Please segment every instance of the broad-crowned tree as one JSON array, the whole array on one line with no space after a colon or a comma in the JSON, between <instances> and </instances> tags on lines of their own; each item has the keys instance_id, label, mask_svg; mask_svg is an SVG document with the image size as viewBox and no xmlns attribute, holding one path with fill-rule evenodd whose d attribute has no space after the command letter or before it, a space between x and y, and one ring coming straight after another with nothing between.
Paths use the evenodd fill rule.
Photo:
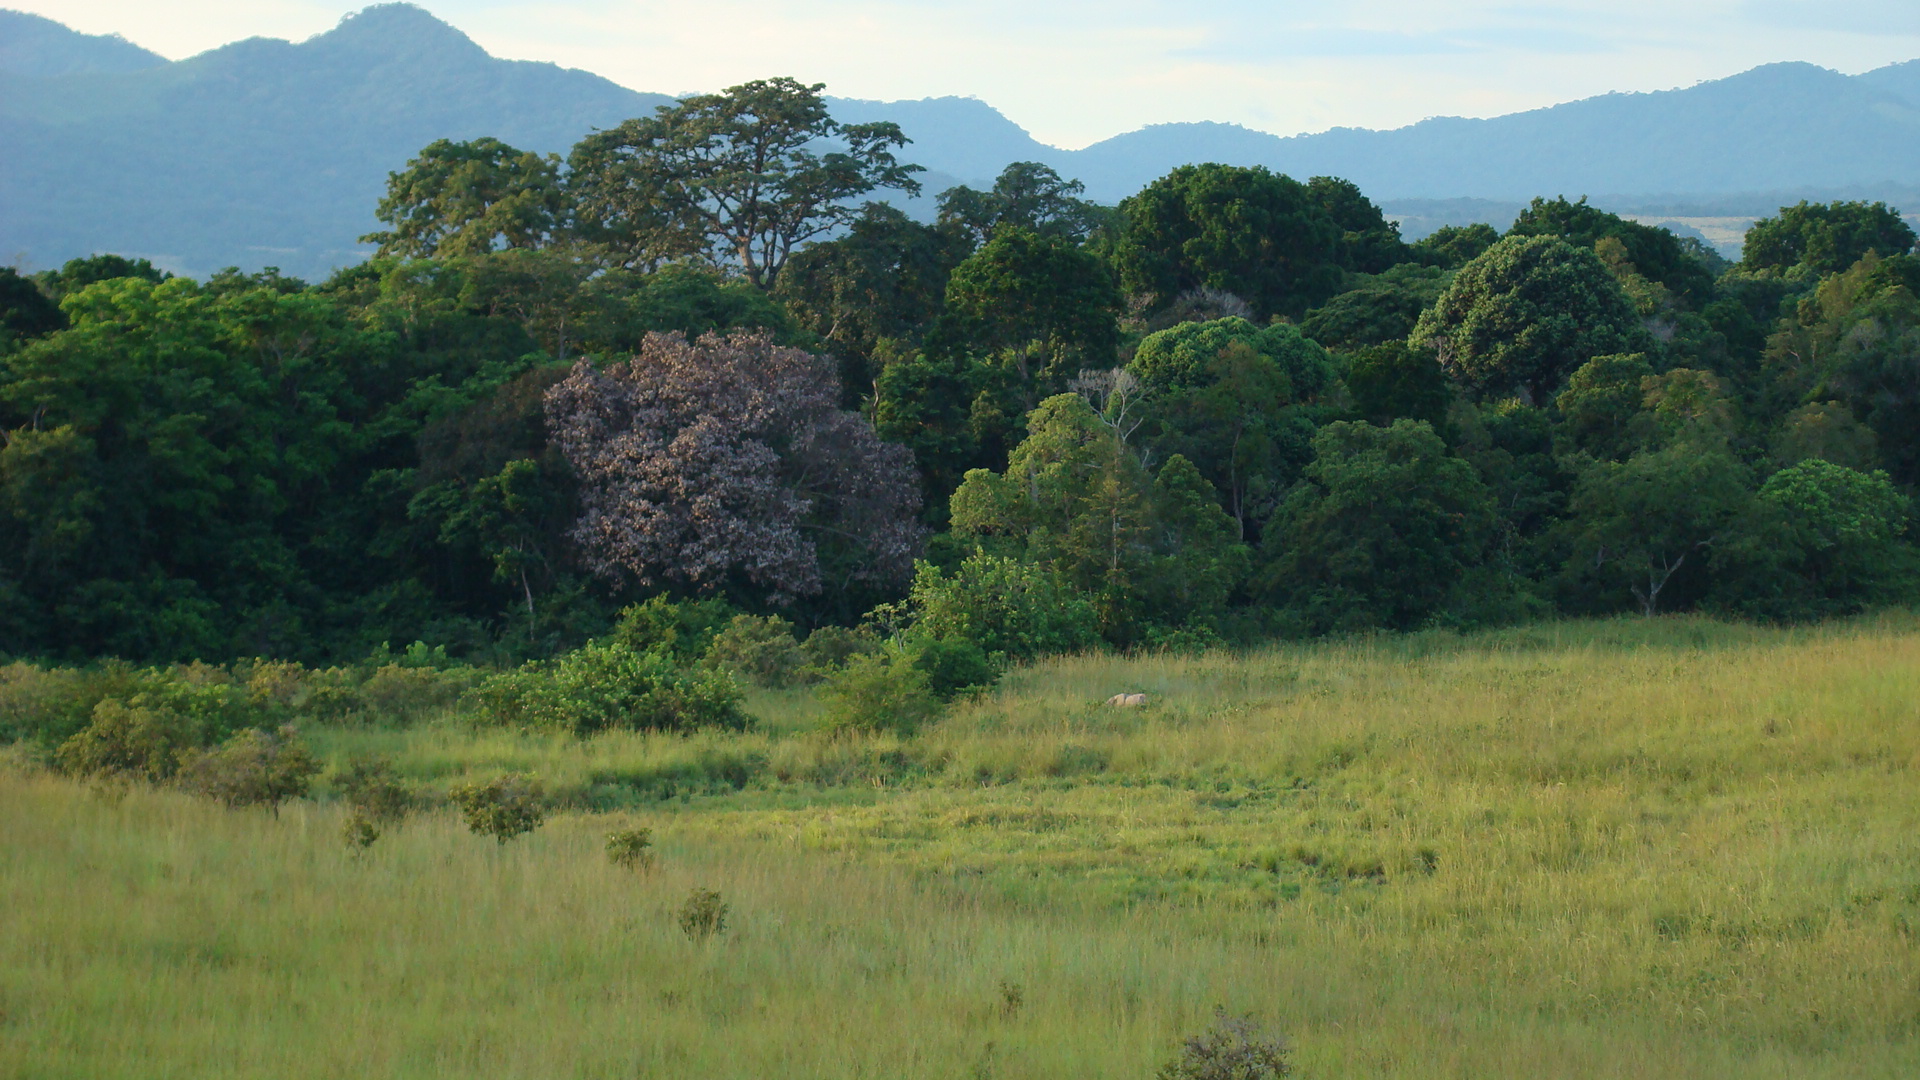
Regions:
<instances>
[{"instance_id":1,"label":"broad-crowned tree","mask_svg":"<svg viewBox=\"0 0 1920 1080\"><path fill-rule=\"evenodd\" d=\"M1338 261L1342 268L1359 273L1377 274L1414 257L1402 240L1397 223L1387 219L1379 207L1364 195L1356 183L1339 177L1319 176L1310 179L1307 186L1309 194L1326 212L1341 231L1338 247Z\"/></svg>"},{"instance_id":2,"label":"broad-crowned tree","mask_svg":"<svg viewBox=\"0 0 1920 1080\"><path fill-rule=\"evenodd\" d=\"M379 244L377 255L426 258L487 253L502 248L532 248L548 243L566 222L568 203L557 157L518 150L492 137L466 142L439 140L426 147L403 171L389 174L387 190L375 215L390 228L361 237L361 242Z\"/></svg>"},{"instance_id":3,"label":"broad-crowned tree","mask_svg":"<svg viewBox=\"0 0 1920 1080\"><path fill-rule=\"evenodd\" d=\"M1007 226L954 270L947 284L945 317L935 347L1008 356L1023 382L1030 384L1028 407L1061 388L1081 370L1111 368L1118 345L1119 295L1106 265L1065 237Z\"/></svg>"},{"instance_id":4,"label":"broad-crowned tree","mask_svg":"<svg viewBox=\"0 0 1920 1080\"><path fill-rule=\"evenodd\" d=\"M1276 313L1296 315L1337 292L1342 276L1339 264L1343 231L1306 185L1264 169L1207 164L1181 166L1119 204L1122 220L1113 255L1125 292L1146 297L1155 308L1172 305L1182 294L1201 289L1221 290L1245 300L1260 319Z\"/></svg>"},{"instance_id":5,"label":"broad-crowned tree","mask_svg":"<svg viewBox=\"0 0 1920 1080\"><path fill-rule=\"evenodd\" d=\"M1163 459L1183 454L1224 499L1226 510L1236 523L1236 538L1253 539L1311 454L1314 420L1309 406L1334 382L1333 366L1325 351L1289 324L1259 327L1243 319L1231 318L1204 323L1187 323L1147 336L1128 368L1141 380L1139 443Z\"/></svg>"},{"instance_id":6,"label":"broad-crowned tree","mask_svg":"<svg viewBox=\"0 0 1920 1080\"><path fill-rule=\"evenodd\" d=\"M812 244L792 257L780 277L777 294L800 324L822 338L840 361L845 399L850 405L870 394L885 353L895 355L912 351L944 309L949 274L968 254L969 241L960 231L919 224L891 205L870 202L841 237Z\"/></svg>"},{"instance_id":7,"label":"broad-crowned tree","mask_svg":"<svg viewBox=\"0 0 1920 1080\"><path fill-rule=\"evenodd\" d=\"M1005 167L990 190L982 192L961 184L939 195L939 222L967 236L975 246L985 244L1001 227L1015 227L1045 235L1058 235L1077 242L1085 240L1108 214L1106 210L1080 198L1085 189L1083 182L1063 179L1053 168L1037 162L1014 162Z\"/></svg>"},{"instance_id":8,"label":"broad-crowned tree","mask_svg":"<svg viewBox=\"0 0 1920 1080\"><path fill-rule=\"evenodd\" d=\"M1474 390L1492 396L1516 394L1533 403L1546 403L1572 372L1594 356L1646 351L1652 342L1620 284L1591 250L1578 248L1554 237L1507 237L1461 269L1446 290L1420 318L1410 341L1434 350L1448 372Z\"/></svg>"},{"instance_id":9,"label":"broad-crowned tree","mask_svg":"<svg viewBox=\"0 0 1920 1080\"><path fill-rule=\"evenodd\" d=\"M598 369L584 362L546 395L551 435L579 476L583 513L572 534L591 569L610 578L704 590L743 584L774 605L832 590L836 595L905 584L924 535L910 452L879 440L868 421L841 408L832 361L802 350L778 346L764 333L743 332L688 341L679 334L650 334L632 360Z\"/></svg>"},{"instance_id":10,"label":"broad-crowned tree","mask_svg":"<svg viewBox=\"0 0 1920 1080\"><path fill-rule=\"evenodd\" d=\"M970 471L952 499L953 532L986 548L1047 566L1092 600L1103 637L1120 644L1141 640L1154 629L1207 624L1246 572L1248 556L1234 523L1219 507L1217 494L1186 458L1175 455L1157 470L1148 470L1128 441L1130 426L1122 407L1110 399L1105 416L1078 393L1047 398L1029 419L1029 436L1013 451L1004 475L981 469Z\"/></svg>"},{"instance_id":11,"label":"broad-crowned tree","mask_svg":"<svg viewBox=\"0 0 1920 1080\"><path fill-rule=\"evenodd\" d=\"M1746 233L1740 266L1744 270L1785 272L1801 266L1818 275L1843 272L1870 253L1885 257L1909 254L1916 244L1916 233L1896 211L1879 202L1847 201L1819 204L1804 202L1782 208L1775 216L1758 220Z\"/></svg>"},{"instance_id":12,"label":"broad-crowned tree","mask_svg":"<svg viewBox=\"0 0 1920 1080\"><path fill-rule=\"evenodd\" d=\"M733 267L758 288L771 288L798 247L849 223L861 213L856 200L880 187L919 194L918 166L899 163L891 152L911 141L890 121L842 126L831 118L819 84L809 85L785 77L744 83L717 94L692 96L583 139L569 155L570 179L584 238L603 244L623 265L642 265L692 252Z\"/></svg>"},{"instance_id":13,"label":"broad-crowned tree","mask_svg":"<svg viewBox=\"0 0 1920 1080\"><path fill-rule=\"evenodd\" d=\"M1264 538L1264 584L1270 597L1310 630L1416 627L1441 609L1465 574L1486 556L1494 519L1491 495L1469 464L1451 455L1427 422L1403 419L1386 428L1346 420L1323 427L1313 440L1314 459L1275 516Z\"/></svg>"},{"instance_id":14,"label":"broad-crowned tree","mask_svg":"<svg viewBox=\"0 0 1920 1080\"><path fill-rule=\"evenodd\" d=\"M1674 299L1688 306L1698 307L1712 298L1713 276L1707 262L1693 253L1669 229L1641 224L1589 205L1584 197L1573 203L1562 197L1550 201L1537 196L1517 217L1507 236L1555 236L1577 247L1593 249L1604 239L1618 243L1620 255L1641 278L1661 284Z\"/></svg>"},{"instance_id":15,"label":"broad-crowned tree","mask_svg":"<svg viewBox=\"0 0 1920 1080\"><path fill-rule=\"evenodd\" d=\"M1430 307L1453 279L1448 271L1406 262L1377 275L1356 278L1355 286L1309 311L1299 324L1303 333L1331 349L1355 349L1408 338L1422 313Z\"/></svg>"}]
</instances>

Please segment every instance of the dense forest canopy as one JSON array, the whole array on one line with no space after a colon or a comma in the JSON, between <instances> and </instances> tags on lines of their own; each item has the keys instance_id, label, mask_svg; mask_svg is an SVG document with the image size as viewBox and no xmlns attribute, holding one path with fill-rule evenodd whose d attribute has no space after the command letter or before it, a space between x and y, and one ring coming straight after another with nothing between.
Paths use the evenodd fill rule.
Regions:
<instances>
[{"instance_id":1,"label":"dense forest canopy","mask_svg":"<svg viewBox=\"0 0 1920 1080\"><path fill-rule=\"evenodd\" d=\"M1183 166L1108 208L1042 164L1011 165L991 190L948 189L929 225L864 197L916 187L909 134L888 123L835 124L815 87L777 78L675 103L584 141L563 161L490 140L434 142L390 179L375 258L317 283L230 270L197 282L108 254L28 277L0 269L0 653L46 659L358 658L388 642L420 641L481 662L554 655L610 630L620 609L655 596L712 599L807 626L850 625L919 589L929 619L942 581L1073 614L1061 643L1149 644L1518 620L1550 612L1714 610L1772 619L1803 619L1911 597L1920 577L1909 517L1920 470L1920 266L1913 232L1885 205L1801 203L1755 225L1738 266L1675 236L1564 198L1537 199L1508 231L1451 228L1412 245L1353 183L1214 164Z\"/></svg>"}]
</instances>

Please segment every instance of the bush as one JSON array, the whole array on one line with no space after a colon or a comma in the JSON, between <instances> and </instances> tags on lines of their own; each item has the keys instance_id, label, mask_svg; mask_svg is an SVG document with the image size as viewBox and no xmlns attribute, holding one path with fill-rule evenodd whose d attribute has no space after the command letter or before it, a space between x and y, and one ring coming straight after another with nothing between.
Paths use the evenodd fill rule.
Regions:
<instances>
[{"instance_id":1,"label":"bush","mask_svg":"<svg viewBox=\"0 0 1920 1080\"><path fill-rule=\"evenodd\" d=\"M744 728L748 720L739 708L741 691L730 673L709 668L682 669L661 652L636 652L619 644L594 642L551 663L536 663L486 680L476 694L493 721L535 729L560 730L585 735L612 728L682 731L705 726Z\"/></svg>"},{"instance_id":2,"label":"bush","mask_svg":"<svg viewBox=\"0 0 1920 1080\"><path fill-rule=\"evenodd\" d=\"M1264 1080L1287 1076L1292 1070L1287 1058L1288 1048L1283 1038L1265 1034L1251 1017L1232 1017L1222 1008L1216 1007L1213 1026L1203 1034L1190 1037L1182 1043L1177 1057L1158 1071L1159 1080Z\"/></svg>"},{"instance_id":3,"label":"bush","mask_svg":"<svg viewBox=\"0 0 1920 1080\"><path fill-rule=\"evenodd\" d=\"M881 653L856 656L827 678L819 693L825 704L825 727L830 730L910 732L939 713L939 705L926 672L916 665L913 653L896 647Z\"/></svg>"},{"instance_id":4,"label":"bush","mask_svg":"<svg viewBox=\"0 0 1920 1080\"><path fill-rule=\"evenodd\" d=\"M869 634L839 626L828 625L817 628L810 633L801 646L812 673L817 677L844 665L852 656L879 651L879 643Z\"/></svg>"},{"instance_id":5,"label":"bush","mask_svg":"<svg viewBox=\"0 0 1920 1080\"><path fill-rule=\"evenodd\" d=\"M808 658L792 632L792 624L777 616L764 617L742 614L735 615L723 629L714 636L704 656L707 662L724 669L756 685L772 688L786 688L799 680Z\"/></svg>"},{"instance_id":6,"label":"bush","mask_svg":"<svg viewBox=\"0 0 1920 1080\"><path fill-rule=\"evenodd\" d=\"M919 563L908 601L916 630L927 638L970 641L986 654L1018 661L1087 648L1098 643L1096 615L1091 604L1049 568L1010 558L978 553L968 557L950 577L928 563Z\"/></svg>"},{"instance_id":7,"label":"bush","mask_svg":"<svg viewBox=\"0 0 1920 1080\"><path fill-rule=\"evenodd\" d=\"M344 837L349 846L365 849L380 838L382 827L401 821L416 805L416 797L395 775L389 763L365 757L355 757L345 772L334 776L334 783L351 808L343 829Z\"/></svg>"},{"instance_id":8,"label":"bush","mask_svg":"<svg viewBox=\"0 0 1920 1080\"><path fill-rule=\"evenodd\" d=\"M408 723L430 713L450 708L472 684L468 672L398 664L385 664L377 668L358 689L357 695L360 705L377 718Z\"/></svg>"},{"instance_id":9,"label":"bush","mask_svg":"<svg viewBox=\"0 0 1920 1080\"><path fill-rule=\"evenodd\" d=\"M648 827L611 831L606 838L605 848L610 862L619 867L630 870L650 868L653 864L651 831Z\"/></svg>"},{"instance_id":10,"label":"bush","mask_svg":"<svg viewBox=\"0 0 1920 1080\"><path fill-rule=\"evenodd\" d=\"M950 701L962 694L989 688L997 682L1001 673L999 666L976 644L966 639L950 638L927 638L916 641L911 648L914 666L927 675L929 688L935 697L942 701Z\"/></svg>"},{"instance_id":11,"label":"bush","mask_svg":"<svg viewBox=\"0 0 1920 1080\"><path fill-rule=\"evenodd\" d=\"M717 891L696 887L691 893L678 914L678 923L683 932L692 940L699 941L724 932L727 926L728 906Z\"/></svg>"},{"instance_id":12,"label":"bush","mask_svg":"<svg viewBox=\"0 0 1920 1080\"><path fill-rule=\"evenodd\" d=\"M253 729L240 732L214 750L190 750L182 755L177 780L183 788L217 799L229 808L264 804L276 812L281 801L306 794L310 779L320 768L291 726L282 726L276 734Z\"/></svg>"},{"instance_id":13,"label":"bush","mask_svg":"<svg viewBox=\"0 0 1920 1080\"><path fill-rule=\"evenodd\" d=\"M367 757L356 757L350 761L346 770L335 775L332 782L355 813L375 824L391 824L401 821L416 805L416 798L412 791L398 779L390 763Z\"/></svg>"},{"instance_id":14,"label":"bush","mask_svg":"<svg viewBox=\"0 0 1920 1080\"><path fill-rule=\"evenodd\" d=\"M657 595L643 603L622 610L611 640L636 652L661 652L680 664L691 663L703 655L719 632L725 628L736 612L726 601L717 599L676 601Z\"/></svg>"},{"instance_id":15,"label":"bush","mask_svg":"<svg viewBox=\"0 0 1920 1080\"><path fill-rule=\"evenodd\" d=\"M501 846L513 838L532 831L543 823L545 810L542 787L537 779L530 774L506 774L484 784L476 783L458 786L449 791L449 798L461 811L468 828L476 834L492 835Z\"/></svg>"},{"instance_id":16,"label":"bush","mask_svg":"<svg viewBox=\"0 0 1920 1080\"><path fill-rule=\"evenodd\" d=\"M122 774L157 782L171 778L178 769L182 753L204 746L210 739L205 719L164 706L148 705L137 695L134 705L111 698L97 703L89 726L62 742L54 758L60 770L75 776Z\"/></svg>"}]
</instances>

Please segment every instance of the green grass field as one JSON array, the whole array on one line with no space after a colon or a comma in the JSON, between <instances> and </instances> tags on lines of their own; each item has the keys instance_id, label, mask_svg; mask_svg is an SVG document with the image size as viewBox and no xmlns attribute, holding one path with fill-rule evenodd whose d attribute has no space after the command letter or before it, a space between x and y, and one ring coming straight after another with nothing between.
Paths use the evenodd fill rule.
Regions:
<instances>
[{"instance_id":1,"label":"green grass field","mask_svg":"<svg viewBox=\"0 0 1920 1080\"><path fill-rule=\"evenodd\" d=\"M504 846L468 834L448 809L420 814L356 856L341 841L342 810L324 790L279 812L230 811L173 791L78 784L21 766L0 774L0 1077L256 1077L1143 1078L1222 1004L1287 1032L1299 1077L1915 1077L1920 1058L1920 620L1891 616L1792 632L1677 619L1560 624L1466 637L1431 635L1192 656L1077 657L1025 669L913 738L830 739L814 734L805 691L758 696L756 732L573 740L474 731L457 716L404 729L310 728L306 738L329 759L383 753L428 791L507 769L535 769L566 807L537 832ZM717 888L730 906L728 932L702 943L683 936L673 915L693 887ZM647 824L659 839L659 865L637 874L611 866L600 849L608 830ZM1152 695L1141 710L1097 704L1122 689Z\"/></svg>"}]
</instances>

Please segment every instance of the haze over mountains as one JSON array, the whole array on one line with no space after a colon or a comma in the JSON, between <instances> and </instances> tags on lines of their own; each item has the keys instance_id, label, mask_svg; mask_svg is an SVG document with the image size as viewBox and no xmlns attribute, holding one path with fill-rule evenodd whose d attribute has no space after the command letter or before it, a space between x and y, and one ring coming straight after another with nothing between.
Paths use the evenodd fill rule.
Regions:
<instances>
[{"instance_id":1,"label":"haze over mountains","mask_svg":"<svg viewBox=\"0 0 1920 1080\"><path fill-rule=\"evenodd\" d=\"M387 175L433 139L494 135L522 148L563 153L581 136L672 100L557 65L495 59L457 30L411 4L368 8L304 43L252 38L174 63L119 38L84 35L37 16L0 10L0 259L42 267L97 250L142 255L179 272L272 265L309 278L358 259ZM1795 198L1865 197L1920 204L1920 60L1848 76L1807 64L1781 63L1677 91L1609 95L1492 119L1437 118L1392 131L1342 129L1286 139L1224 123L1157 124L1074 151L1046 146L982 101L954 97L889 103L835 99L842 121L894 119L915 142L903 156L928 167L928 194L957 182L984 185L1011 160L1038 160L1086 183L1091 197L1115 202L1178 164L1201 161L1264 165L1300 177L1328 174L1352 178L1417 236L1442 221L1503 220L1531 195L1590 194L1613 210L1682 218L1757 216Z\"/></svg>"}]
</instances>

